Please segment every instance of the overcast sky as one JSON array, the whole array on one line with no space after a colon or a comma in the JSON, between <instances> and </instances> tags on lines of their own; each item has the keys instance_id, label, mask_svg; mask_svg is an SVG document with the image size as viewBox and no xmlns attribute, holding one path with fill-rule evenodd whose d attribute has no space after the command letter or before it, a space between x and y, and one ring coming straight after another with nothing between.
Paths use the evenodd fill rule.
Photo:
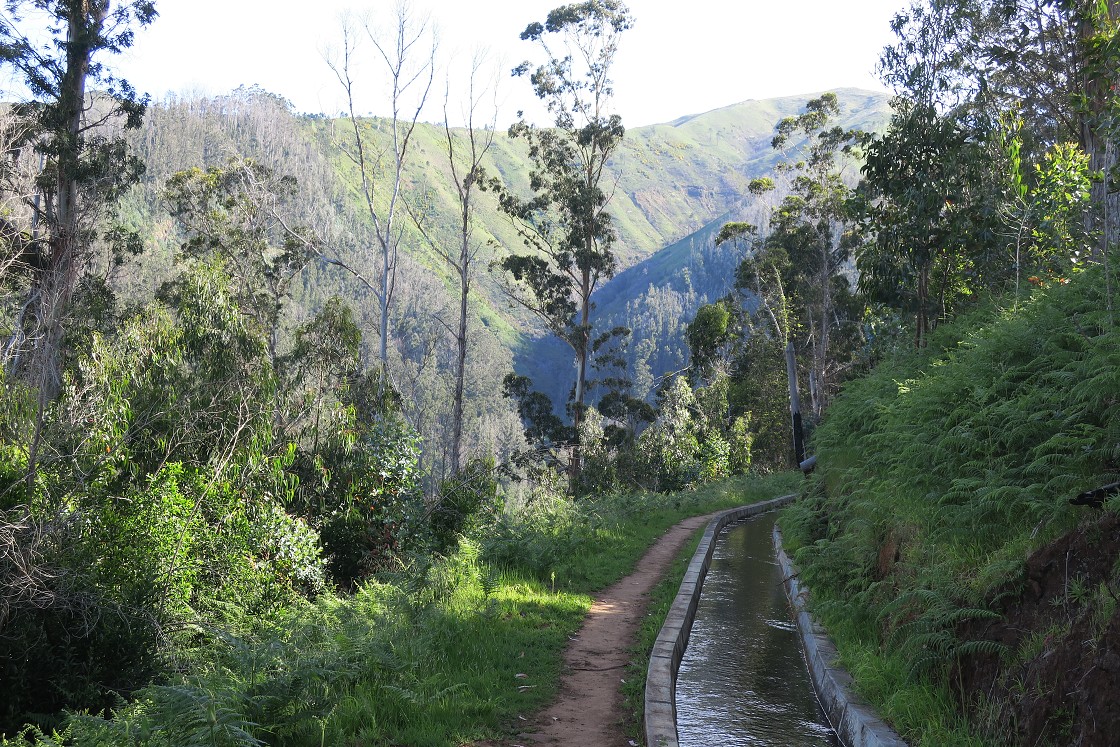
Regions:
<instances>
[{"instance_id":1,"label":"overcast sky","mask_svg":"<svg viewBox=\"0 0 1120 747\"><path fill-rule=\"evenodd\" d=\"M629 127L666 121L753 99L852 87L883 90L873 71L881 48L890 41L889 21L906 0L785 0L629 0L636 26L624 35L613 77L615 84L614 108ZM392 17L393 0L359 3L343 0L155 0L160 16L150 28L138 32L136 46L111 64L140 90L159 98L168 92L226 93L239 85L259 85L290 100L299 112L337 113L345 107L342 90L323 58L341 40L340 17L347 10L370 13L375 26L385 27ZM529 22L541 20L564 0L413 0L415 9L428 12L439 33L442 65L453 59L460 74L476 49L487 48L493 60L501 60L499 127L504 127L532 100L527 80L509 78L507 69L534 54L533 45L517 38ZM358 113L386 114L384 86L371 63L363 72ZM424 120L441 122L445 74L441 73Z\"/></svg>"}]
</instances>

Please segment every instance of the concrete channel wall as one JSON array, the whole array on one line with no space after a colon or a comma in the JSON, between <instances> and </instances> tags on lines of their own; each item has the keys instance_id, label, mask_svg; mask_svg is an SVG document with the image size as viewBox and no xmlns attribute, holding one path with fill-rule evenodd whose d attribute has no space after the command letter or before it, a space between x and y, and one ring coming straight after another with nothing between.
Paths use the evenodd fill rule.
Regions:
<instances>
[{"instance_id":1,"label":"concrete channel wall","mask_svg":"<svg viewBox=\"0 0 1120 747\"><path fill-rule=\"evenodd\" d=\"M906 747L906 743L861 699L851 692L852 676L836 665L837 654L834 644L807 611L809 592L799 581L796 570L783 548L780 528L775 524L773 536L777 560L781 569L787 596L792 604L807 663L820 702L830 722L843 743L849 747Z\"/></svg>"},{"instance_id":2,"label":"concrete channel wall","mask_svg":"<svg viewBox=\"0 0 1120 747\"><path fill-rule=\"evenodd\" d=\"M646 742L649 747L678 747L675 702L675 688L678 669L688 641L704 578L710 565L717 536L724 527L737 520L753 516L789 504L796 496L785 496L768 501L722 512L710 521L686 572L681 585L653 647L647 671L645 698L645 726Z\"/></svg>"},{"instance_id":3,"label":"concrete channel wall","mask_svg":"<svg viewBox=\"0 0 1120 747\"><path fill-rule=\"evenodd\" d=\"M710 565L716 539L723 528L733 522L784 506L793 501L795 496L786 496L768 501L723 512L712 519L705 531L654 645L647 670L645 697L645 734L648 747L679 747L676 724L675 689L678 669L687 645L706 573ZM818 694L831 723L848 747L906 747L904 743L864 705L848 693L849 675L834 667L835 649L803 609L807 593L798 583L788 559L780 546L780 534L775 526L775 540L788 595L793 603L811 674Z\"/></svg>"}]
</instances>

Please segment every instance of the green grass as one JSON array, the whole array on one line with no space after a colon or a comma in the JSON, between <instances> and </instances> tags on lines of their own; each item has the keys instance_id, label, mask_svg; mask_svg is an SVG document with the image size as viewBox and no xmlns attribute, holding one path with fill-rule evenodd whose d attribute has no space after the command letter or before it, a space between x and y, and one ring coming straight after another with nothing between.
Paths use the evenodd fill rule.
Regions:
<instances>
[{"instance_id":1,"label":"green grass","mask_svg":"<svg viewBox=\"0 0 1120 747\"><path fill-rule=\"evenodd\" d=\"M555 696L564 649L591 606L589 592L613 583L630 571L653 541L681 519L789 493L800 475L781 475L768 478L733 478L682 494L617 496L536 509L506 523L495 550L530 549L537 554L529 567L487 553L489 525L463 541L452 556L423 562L385 582L368 584L352 597L325 595L273 622L244 620L232 609L230 631L196 630L182 638L177 665L182 673L142 691L108 717L74 714L61 734L50 736L31 732L2 744L135 745L139 747L174 747L252 745L376 745L455 746L479 740L511 738L524 728L526 719ZM646 652L664 613L661 602L642 632ZM679 563L657 597L673 596L682 571Z\"/></svg>"},{"instance_id":2,"label":"green grass","mask_svg":"<svg viewBox=\"0 0 1120 747\"><path fill-rule=\"evenodd\" d=\"M928 350L908 353L881 365L873 374L848 386L815 434L818 469L804 499L783 512L781 522L786 541L814 595L814 609L837 642L843 662L856 678L857 687L912 744L991 744L982 715L972 723L961 715L947 685L953 660L974 644L957 640L957 625L964 619L989 617L994 592L1019 578L1027 555L1073 528L1084 514L1067 501L1079 492L1120 478L1120 335L1108 317L1100 268L1079 274L1069 286L1054 286L1006 308L990 307L939 331Z\"/></svg>"},{"instance_id":3,"label":"green grass","mask_svg":"<svg viewBox=\"0 0 1120 747\"><path fill-rule=\"evenodd\" d=\"M481 539L484 557L502 566L517 567L560 589L585 593L604 588L631 571L646 549L671 526L688 517L743 505L745 495L752 502L795 492L801 476L792 472L765 477L739 476L712 483L693 490L670 494L642 493L586 499L574 504L564 500L532 506L524 513L505 517Z\"/></svg>"},{"instance_id":4,"label":"green grass","mask_svg":"<svg viewBox=\"0 0 1120 747\"><path fill-rule=\"evenodd\" d=\"M678 591L689 564L698 546L706 527L700 527L695 531L687 544L681 549L664 579L651 591L648 611L640 626L635 643L631 650L632 656L626 671L623 686L624 707L626 715L626 730L629 736L639 743L643 743L645 738L644 727L645 680L650 654Z\"/></svg>"}]
</instances>

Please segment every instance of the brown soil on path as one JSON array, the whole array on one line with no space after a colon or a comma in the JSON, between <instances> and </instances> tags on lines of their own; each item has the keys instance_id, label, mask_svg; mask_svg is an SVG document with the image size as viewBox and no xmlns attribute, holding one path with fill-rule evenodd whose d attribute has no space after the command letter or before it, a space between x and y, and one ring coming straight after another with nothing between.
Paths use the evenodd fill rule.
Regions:
<instances>
[{"instance_id":1,"label":"brown soil on path","mask_svg":"<svg viewBox=\"0 0 1120 747\"><path fill-rule=\"evenodd\" d=\"M715 513L683 520L657 540L641 559L632 573L598 594L581 630L565 652L564 667L557 700L536 717L535 730L517 737L511 744L544 745L559 747L626 747L621 681L630 660L629 651L648 606L650 592L662 579L673 561L695 530L706 525Z\"/></svg>"}]
</instances>

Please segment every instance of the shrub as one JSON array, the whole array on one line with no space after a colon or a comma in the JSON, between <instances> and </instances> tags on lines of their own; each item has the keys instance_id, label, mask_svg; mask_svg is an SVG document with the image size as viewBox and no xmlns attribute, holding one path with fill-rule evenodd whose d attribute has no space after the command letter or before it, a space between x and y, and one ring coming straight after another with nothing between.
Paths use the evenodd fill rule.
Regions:
<instances>
[{"instance_id":1,"label":"shrub","mask_svg":"<svg viewBox=\"0 0 1120 747\"><path fill-rule=\"evenodd\" d=\"M722 438L718 432L713 431L708 434L700 448L698 455L698 479L702 482L707 482L730 475L730 459L731 447L729 443Z\"/></svg>"},{"instance_id":2,"label":"shrub","mask_svg":"<svg viewBox=\"0 0 1120 747\"><path fill-rule=\"evenodd\" d=\"M0 512L0 732L15 732L32 713L47 727L55 722L55 714L64 707L104 709L116 701L117 693L126 693L146 683L156 671L160 626L153 613L152 587L136 584L116 589L104 585L104 571L97 566L104 548L87 514L73 511L37 518L24 508Z\"/></svg>"},{"instance_id":3,"label":"shrub","mask_svg":"<svg viewBox=\"0 0 1120 747\"><path fill-rule=\"evenodd\" d=\"M481 512L489 514L500 513L502 509L494 457L470 460L461 473L441 482L436 505L432 509L429 519L436 551L445 552L457 543L460 533L471 528Z\"/></svg>"},{"instance_id":4,"label":"shrub","mask_svg":"<svg viewBox=\"0 0 1120 747\"><path fill-rule=\"evenodd\" d=\"M729 466L731 474L746 474L750 471L752 460L753 435L750 429L751 413L747 413L736 418L730 429L729 436Z\"/></svg>"},{"instance_id":5,"label":"shrub","mask_svg":"<svg viewBox=\"0 0 1120 747\"><path fill-rule=\"evenodd\" d=\"M695 480L699 470L697 458L700 447L695 434L696 426L691 411L695 402L691 388L683 377L676 377L663 396L658 419L639 436L639 449L650 471L658 477L657 489L664 491L680 490Z\"/></svg>"},{"instance_id":6,"label":"shrub","mask_svg":"<svg viewBox=\"0 0 1120 747\"><path fill-rule=\"evenodd\" d=\"M412 547L422 546L426 538L426 516L419 478L419 436L401 419L389 416L374 424L352 445L335 452L337 458L326 466L328 479L343 488L323 519L321 532L324 552L332 579L343 588L352 588L361 580L380 570L388 569L399 555Z\"/></svg>"}]
</instances>

